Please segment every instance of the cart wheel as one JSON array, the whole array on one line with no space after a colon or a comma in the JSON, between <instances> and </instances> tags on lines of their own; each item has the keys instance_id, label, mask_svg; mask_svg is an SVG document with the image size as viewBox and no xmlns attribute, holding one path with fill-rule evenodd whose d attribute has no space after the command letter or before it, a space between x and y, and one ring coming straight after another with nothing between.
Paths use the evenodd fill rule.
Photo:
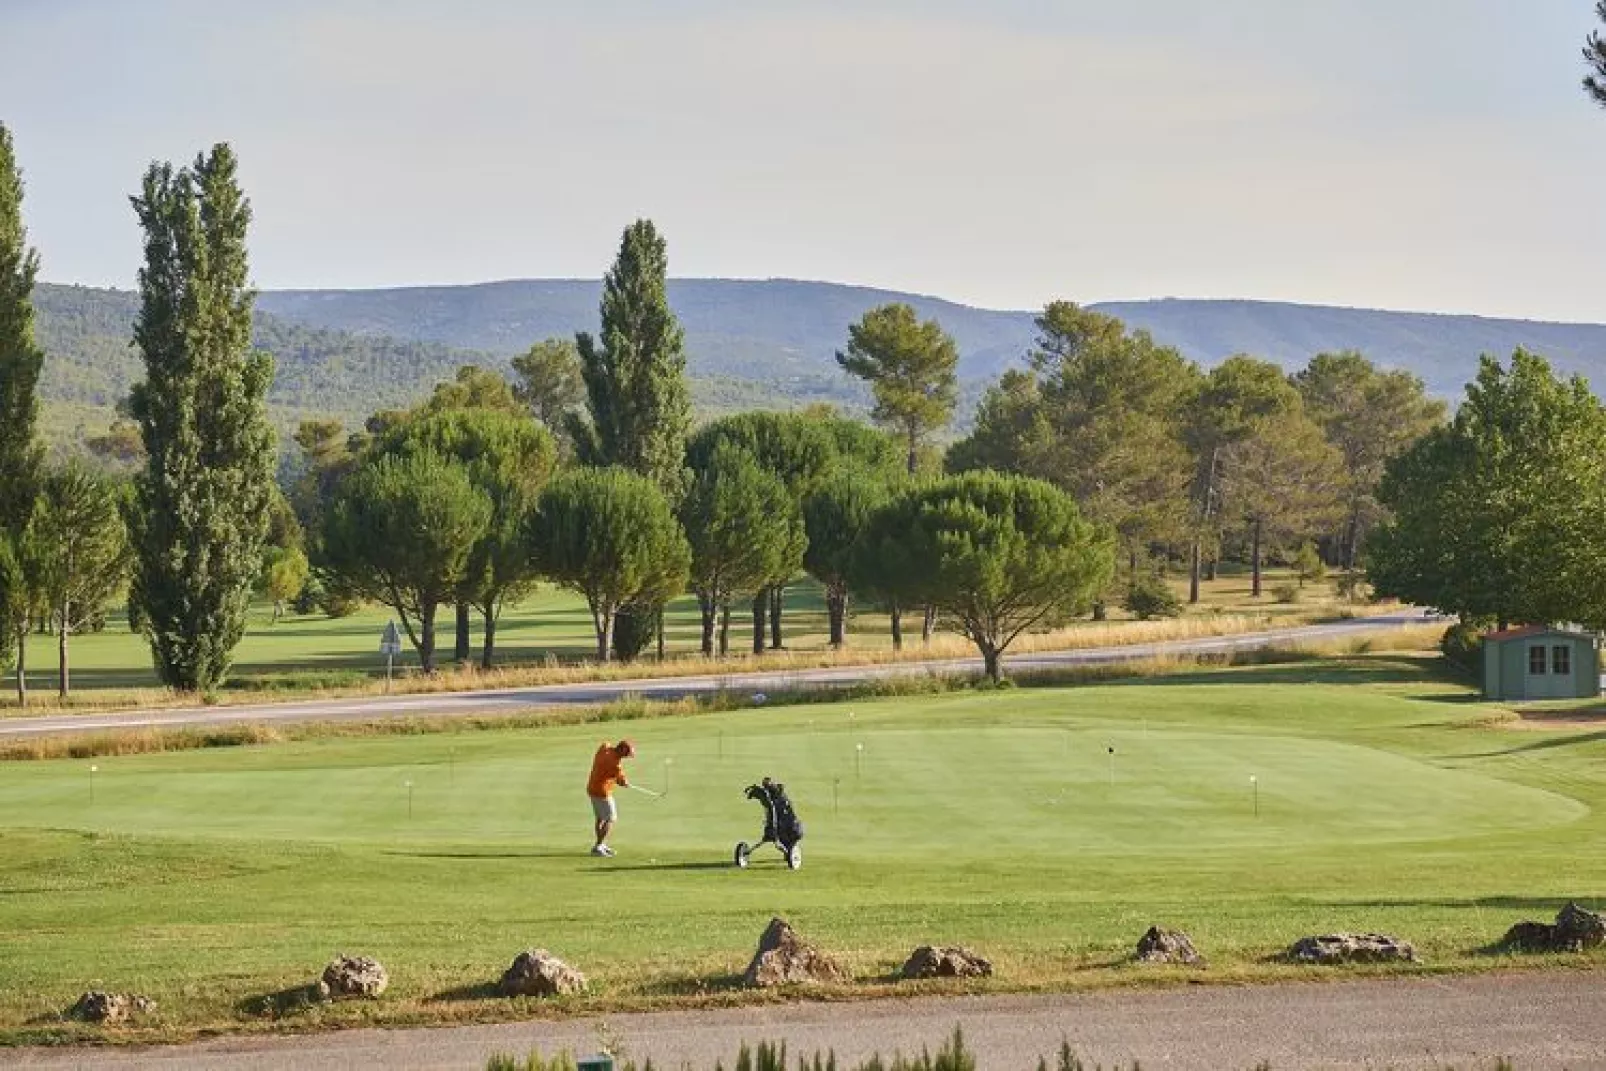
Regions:
<instances>
[{"instance_id":1,"label":"cart wheel","mask_svg":"<svg viewBox=\"0 0 1606 1071\"><path fill-rule=\"evenodd\" d=\"M734 854L734 864L739 868L747 868L751 854L752 849L748 843L744 841L737 843Z\"/></svg>"},{"instance_id":2,"label":"cart wheel","mask_svg":"<svg viewBox=\"0 0 1606 1071\"><path fill-rule=\"evenodd\" d=\"M786 861L789 869L796 870L800 868L802 864L802 853L800 844L792 844L786 853Z\"/></svg>"}]
</instances>

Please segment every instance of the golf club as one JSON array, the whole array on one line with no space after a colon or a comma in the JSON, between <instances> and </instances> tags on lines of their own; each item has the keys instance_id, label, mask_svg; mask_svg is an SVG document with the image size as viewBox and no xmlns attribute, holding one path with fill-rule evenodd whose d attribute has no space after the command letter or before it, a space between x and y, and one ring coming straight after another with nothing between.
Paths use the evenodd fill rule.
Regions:
<instances>
[{"instance_id":1,"label":"golf club","mask_svg":"<svg viewBox=\"0 0 1606 1071\"><path fill-rule=\"evenodd\" d=\"M626 787L647 795L653 798L662 798L664 794L630 782Z\"/></svg>"}]
</instances>

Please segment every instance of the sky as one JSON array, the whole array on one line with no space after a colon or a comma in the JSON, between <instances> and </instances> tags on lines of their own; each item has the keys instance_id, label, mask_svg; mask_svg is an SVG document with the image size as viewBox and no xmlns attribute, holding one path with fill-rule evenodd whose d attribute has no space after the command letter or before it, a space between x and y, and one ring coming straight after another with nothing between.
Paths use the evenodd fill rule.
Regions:
<instances>
[{"instance_id":1,"label":"sky","mask_svg":"<svg viewBox=\"0 0 1606 1071\"><path fill-rule=\"evenodd\" d=\"M815 279L909 290L991 308L1158 297L1243 298L1606 323L1606 114L1581 93L1583 37L1597 24L1589 0L577 0L0 0L0 119L12 129L27 185L25 219L49 281L132 287L141 244L128 199L152 160L188 161L217 140L234 144L253 209L252 277L261 288L389 286L602 275L630 221L650 216L666 233L674 276Z\"/></svg>"}]
</instances>

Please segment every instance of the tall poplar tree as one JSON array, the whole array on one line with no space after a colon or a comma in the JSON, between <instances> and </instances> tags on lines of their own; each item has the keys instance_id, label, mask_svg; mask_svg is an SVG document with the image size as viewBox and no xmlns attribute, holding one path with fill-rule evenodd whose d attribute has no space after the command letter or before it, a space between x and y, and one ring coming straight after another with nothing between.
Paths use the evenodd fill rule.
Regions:
<instances>
[{"instance_id":1,"label":"tall poplar tree","mask_svg":"<svg viewBox=\"0 0 1606 1071\"><path fill-rule=\"evenodd\" d=\"M604 279L599 334L577 333L576 342L590 423L570 414L569 431L581 462L594 466L618 466L644 477L658 486L672 505L678 503L685 489L684 450L691 421L689 391L685 377L684 332L667 299L667 244L650 220L638 220L625 230L616 260ZM625 606L614 619L614 649L618 656L627 659L642 651L656 630L662 652L662 604Z\"/></svg>"},{"instance_id":2,"label":"tall poplar tree","mask_svg":"<svg viewBox=\"0 0 1606 1071\"><path fill-rule=\"evenodd\" d=\"M38 266L37 253L28 247L21 215L23 188L10 131L0 122L0 669L15 655L18 703L26 702L26 673L25 650L30 614L37 600L36 585L27 564L28 530L37 494L41 450L35 436L38 411L37 386L44 357L34 338L32 293Z\"/></svg>"},{"instance_id":3,"label":"tall poplar tree","mask_svg":"<svg viewBox=\"0 0 1606 1071\"><path fill-rule=\"evenodd\" d=\"M38 409L37 387L44 355L35 340L32 295L38 264L37 253L28 247L21 212L23 186L9 130L0 122L0 527L16 537L31 515L42 452L35 437Z\"/></svg>"},{"instance_id":4,"label":"tall poplar tree","mask_svg":"<svg viewBox=\"0 0 1606 1071\"><path fill-rule=\"evenodd\" d=\"M146 369L146 379L134 387L130 403L149 459L138 477L130 520L137 557L133 596L146 618L155 667L163 684L186 691L210 691L224 679L241 636L267 530L274 468L274 440L263 402L274 372L270 356L250 350L253 293L247 286L246 234L252 212L236 178L237 159L228 145L219 143L184 170L153 163L132 203L145 234L145 264L139 275L141 304L133 335Z\"/></svg>"},{"instance_id":5,"label":"tall poplar tree","mask_svg":"<svg viewBox=\"0 0 1606 1071\"><path fill-rule=\"evenodd\" d=\"M619 466L651 480L674 501L684 488L683 456L691 421L689 394L685 376L684 332L667 300L667 245L650 220L639 220L625 230L615 262L603 281L599 336L577 333L576 343L590 420L589 427L575 430L582 460L594 466Z\"/></svg>"}]
</instances>

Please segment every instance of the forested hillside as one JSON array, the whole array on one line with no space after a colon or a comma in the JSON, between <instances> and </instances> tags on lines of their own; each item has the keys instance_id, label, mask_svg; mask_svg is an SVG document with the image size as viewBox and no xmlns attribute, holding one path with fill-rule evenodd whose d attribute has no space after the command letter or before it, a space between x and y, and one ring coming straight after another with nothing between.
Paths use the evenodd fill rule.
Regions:
<instances>
[{"instance_id":1,"label":"forested hillside","mask_svg":"<svg viewBox=\"0 0 1606 1071\"><path fill-rule=\"evenodd\" d=\"M1559 369L1606 383L1606 327L1267 302L1166 299L1092 305L1150 333L1208 367L1237 352L1274 360L1292 372L1316 353L1355 349L1384 366L1409 369L1423 378L1434 395L1457 397L1484 352L1507 356L1520 344L1548 356ZM835 376L832 354L844 344L848 325L873 306L897 300L912 304L922 318L936 318L955 339L961 352L960 378L976 386L1020 358L1034 340L1033 312L983 310L933 298L885 290L789 280L673 280L669 298L685 326L692 375L727 375L785 385L796 377ZM504 354L524 348L530 339L590 328L595 318L598 282L536 279L461 286L352 291L285 291L263 294L261 308L299 322L359 333L421 339Z\"/></svg>"},{"instance_id":2,"label":"forested hillside","mask_svg":"<svg viewBox=\"0 0 1606 1071\"><path fill-rule=\"evenodd\" d=\"M1158 340L1178 347L1188 357L1212 365L1235 353L1248 353L1274 361L1292 371L1317 353L1354 349L1384 366L1407 369L1422 377L1432 395L1457 400L1477 371L1477 358L1485 353L1508 357L1519 345L1546 356L1560 372L1585 374L1598 391L1606 386L1606 326L1246 301L1167 300L1100 304L1095 308L1151 332Z\"/></svg>"},{"instance_id":3,"label":"forested hillside","mask_svg":"<svg viewBox=\"0 0 1606 1071\"><path fill-rule=\"evenodd\" d=\"M275 295L268 294L254 319L254 343L276 357L276 378L268 400L278 414L329 413L355 423L376 409L409 405L465 363L507 369L509 357L545 334L533 334L523 345L494 353L420 337L399 337L385 332L340 330L287 318L266 310ZM40 394L59 413L71 408L81 422L87 409L114 407L141 373L138 357L129 345L138 297L130 291L40 284L34 294L40 340L47 353ZM700 412L716 413L748 408L772 408L821 400L852 406L862 404L863 391L828 363L779 380L743 373L741 363L733 362L724 369L693 367L692 393Z\"/></svg>"},{"instance_id":4,"label":"forested hillside","mask_svg":"<svg viewBox=\"0 0 1606 1071\"><path fill-rule=\"evenodd\" d=\"M255 343L275 355L279 370L269 401L278 414L324 412L355 422L376 408L408 404L467 362L505 369L509 358L540 339L594 328L599 288L595 281L551 280L359 291L269 291L259 296ZM982 310L932 298L866 288L792 281L681 280L670 282L670 299L685 328L694 404L705 415L747 408L776 408L823 400L858 409L867 405L866 391L837 368L832 355L845 343L847 326L874 305L901 300L940 322L959 344L963 424L984 383L1022 356L1034 339L1033 313ZM1457 397L1483 352L1507 355L1520 344L1548 356L1559 369L1606 383L1606 327L1241 301L1162 300L1096 305L1207 366L1240 351L1271 359L1292 371L1318 352L1358 349L1381 365L1414 370L1440 397ZM129 291L41 284L36 290L40 336L48 354L42 387L45 400L79 413L116 404L140 370L127 341L138 299Z\"/></svg>"}]
</instances>

